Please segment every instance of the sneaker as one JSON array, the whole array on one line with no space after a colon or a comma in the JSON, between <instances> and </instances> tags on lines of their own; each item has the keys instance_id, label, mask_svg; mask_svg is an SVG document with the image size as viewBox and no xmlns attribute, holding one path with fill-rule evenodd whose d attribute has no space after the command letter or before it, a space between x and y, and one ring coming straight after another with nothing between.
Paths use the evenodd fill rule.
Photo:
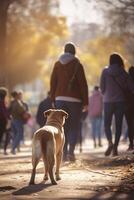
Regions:
<instances>
[{"instance_id":1,"label":"sneaker","mask_svg":"<svg viewBox=\"0 0 134 200\"><path fill-rule=\"evenodd\" d=\"M113 157L118 156L118 153L117 148L113 148L113 154L112 155Z\"/></svg>"},{"instance_id":2,"label":"sneaker","mask_svg":"<svg viewBox=\"0 0 134 200\"><path fill-rule=\"evenodd\" d=\"M94 148L98 147L97 146L95 142L94 144Z\"/></svg>"},{"instance_id":3,"label":"sneaker","mask_svg":"<svg viewBox=\"0 0 134 200\"><path fill-rule=\"evenodd\" d=\"M68 158L67 157L63 157L62 161L65 162L69 161L68 160Z\"/></svg>"},{"instance_id":4,"label":"sneaker","mask_svg":"<svg viewBox=\"0 0 134 200\"><path fill-rule=\"evenodd\" d=\"M72 162L75 162L76 159L74 155L69 154L68 156L68 160Z\"/></svg>"},{"instance_id":5,"label":"sneaker","mask_svg":"<svg viewBox=\"0 0 134 200\"><path fill-rule=\"evenodd\" d=\"M129 146L127 150L128 151L133 151L134 150L133 146Z\"/></svg>"},{"instance_id":6,"label":"sneaker","mask_svg":"<svg viewBox=\"0 0 134 200\"><path fill-rule=\"evenodd\" d=\"M17 147L17 151L20 152L21 152L20 147Z\"/></svg>"},{"instance_id":7,"label":"sneaker","mask_svg":"<svg viewBox=\"0 0 134 200\"><path fill-rule=\"evenodd\" d=\"M107 149L105 153L105 156L109 156L111 153L113 149L113 144L110 144Z\"/></svg>"},{"instance_id":8,"label":"sneaker","mask_svg":"<svg viewBox=\"0 0 134 200\"><path fill-rule=\"evenodd\" d=\"M103 147L103 146L100 142L98 145L99 147Z\"/></svg>"},{"instance_id":9,"label":"sneaker","mask_svg":"<svg viewBox=\"0 0 134 200\"><path fill-rule=\"evenodd\" d=\"M101 147L103 146L100 138L99 137L98 146Z\"/></svg>"},{"instance_id":10,"label":"sneaker","mask_svg":"<svg viewBox=\"0 0 134 200\"><path fill-rule=\"evenodd\" d=\"M15 150L11 150L11 154L15 155L16 154Z\"/></svg>"}]
</instances>

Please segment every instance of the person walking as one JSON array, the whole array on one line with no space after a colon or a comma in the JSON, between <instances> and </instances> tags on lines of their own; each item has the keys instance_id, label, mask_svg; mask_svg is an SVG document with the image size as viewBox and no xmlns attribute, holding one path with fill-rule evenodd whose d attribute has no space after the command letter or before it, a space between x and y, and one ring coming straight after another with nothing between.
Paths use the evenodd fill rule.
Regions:
<instances>
[{"instance_id":1,"label":"person walking","mask_svg":"<svg viewBox=\"0 0 134 200\"><path fill-rule=\"evenodd\" d=\"M95 86L92 94L89 98L90 105L89 108L89 115L91 122L92 131L92 135L94 143L94 145L95 149L97 145L96 140L98 140L98 146L100 147L102 146L101 139L101 132L102 118L103 104L101 91L100 91L98 86Z\"/></svg>"},{"instance_id":2,"label":"person walking","mask_svg":"<svg viewBox=\"0 0 134 200\"><path fill-rule=\"evenodd\" d=\"M127 150L130 151L134 150L134 94L132 93L130 92L132 91L128 91L129 93L128 98L126 103L127 103L125 114L126 119L128 128L128 132L129 146ZM133 86L134 84L134 68L132 65L129 69L128 74L129 72L129 75L133 82Z\"/></svg>"},{"instance_id":3,"label":"person walking","mask_svg":"<svg viewBox=\"0 0 134 200\"><path fill-rule=\"evenodd\" d=\"M36 115L36 120L40 127L44 126L46 122L46 117L45 119L44 113L45 111L52 108L52 103L50 97L50 92L48 92L47 95L47 97L39 103L39 104Z\"/></svg>"},{"instance_id":4,"label":"person walking","mask_svg":"<svg viewBox=\"0 0 134 200\"><path fill-rule=\"evenodd\" d=\"M118 154L118 146L121 134L123 117L125 112L125 98L123 90L127 90L128 87L131 91L134 91L134 88L132 83L129 77L127 72L125 71L125 67L123 59L120 54L116 53L114 53L110 55L109 62L109 66L104 68L101 75L100 82L100 87L103 95L104 107L104 126L106 135L108 142L108 147L105 153L105 156L109 156L113 151L113 156L117 156ZM112 137L112 132L111 127L113 114L115 117L115 138L114 143Z\"/></svg>"},{"instance_id":5,"label":"person walking","mask_svg":"<svg viewBox=\"0 0 134 200\"><path fill-rule=\"evenodd\" d=\"M9 133L8 130L10 127L10 117L6 103L6 99L8 92L7 88L3 87L0 87L0 145L2 144L4 133L5 135L4 150L4 154L7 155L7 152L6 151L9 137Z\"/></svg>"},{"instance_id":6,"label":"person walking","mask_svg":"<svg viewBox=\"0 0 134 200\"><path fill-rule=\"evenodd\" d=\"M25 109L28 113L29 110L29 107L27 103L23 100L23 92L24 91L21 90L17 91L18 95L18 97L21 102L25 108Z\"/></svg>"},{"instance_id":7,"label":"person walking","mask_svg":"<svg viewBox=\"0 0 134 200\"><path fill-rule=\"evenodd\" d=\"M58 60L54 65L54 67L51 76L50 87L50 91L51 99L55 107L59 109L64 109L69 115L68 119L66 120L65 127L65 143L64 148L63 159L66 160L75 161L75 155L74 153L80 129L80 123L82 111L85 112L88 110L88 87L87 82L84 71L83 65L81 64L79 59L75 56L76 52L76 49L74 44L70 42L64 45L64 53L60 56Z\"/></svg>"},{"instance_id":8,"label":"person walking","mask_svg":"<svg viewBox=\"0 0 134 200\"><path fill-rule=\"evenodd\" d=\"M10 111L12 118L11 123L12 135L13 133L12 140L12 148L11 152L12 154L16 154L16 147L17 149L20 145L20 143L23 137L23 133L24 129L23 131L24 126L23 128L24 123L23 118L23 114L25 113L26 109L22 102L21 101L19 95L17 91L13 91L11 95L12 95L13 99L11 102L10 107Z\"/></svg>"},{"instance_id":9,"label":"person walking","mask_svg":"<svg viewBox=\"0 0 134 200\"><path fill-rule=\"evenodd\" d=\"M24 94L22 90L18 90L20 91L17 91L18 95L18 100L20 101L23 106L25 110L25 114L23 114L23 132L21 140L21 141L24 145L25 138L24 137L25 127L26 129L25 124L26 126L28 122L31 117L31 112L30 112L28 103L24 101L24 99L23 94ZM20 151L19 145L17 148L18 148L18 151Z\"/></svg>"}]
</instances>

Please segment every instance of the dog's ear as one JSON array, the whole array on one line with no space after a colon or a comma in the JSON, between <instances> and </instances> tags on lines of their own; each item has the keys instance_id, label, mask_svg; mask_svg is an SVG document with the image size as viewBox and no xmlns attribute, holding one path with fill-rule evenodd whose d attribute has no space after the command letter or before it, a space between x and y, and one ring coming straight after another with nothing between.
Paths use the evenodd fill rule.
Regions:
<instances>
[{"instance_id":1,"label":"dog's ear","mask_svg":"<svg viewBox=\"0 0 134 200\"><path fill-rule=\"evenodd\" d=\"M44 116L46 117L50 114L52 110L50 109L44 112Z\"/></svg>"},{"instance_id":2,"label":"dog's ear","mask_svg":"<svg viewBox=\"0 0 134 200\"><path fill-rule=\"evenodd\" d=\"M68 113L66 111L62 110L61 111L67 120L68 116Z\"/></svg>"}]
</instances>

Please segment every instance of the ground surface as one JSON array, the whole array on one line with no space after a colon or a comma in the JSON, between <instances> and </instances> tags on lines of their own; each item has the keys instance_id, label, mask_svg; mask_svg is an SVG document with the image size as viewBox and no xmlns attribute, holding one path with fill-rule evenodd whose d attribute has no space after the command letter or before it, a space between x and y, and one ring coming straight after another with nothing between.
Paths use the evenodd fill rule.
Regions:
<instances>
[{"instance_id":1,"label":"ground surface","mask_svg":"<svg viewBox=\"0 0 134 200\"><path fill-rule=\"evenodd\" d=\"M83 147L83 151L81 154L77 149L76 153L77 159L75 163L63 163L61 169L61 174L62 180L58 181L58 185L51 185L50 181L44 184L42 181L44 171L42 162L38 165L36 177L36 185L28 186L28 182L30 178L31 167L31 145L25 145L17 155L11 155L9 152L9 155L5 156L0 152L0 200L31 200L37 199L41 200L46 199L64 199L68 200L85 199L101 200L106 199L110 200L123 199L123 200L134 199L134 154L126 152L127 144L120 144L119 151L120 153L118 157L104 157L105 146L95 149L92 147L88 148L88 143Z\"/></svg>"}]
</instances>

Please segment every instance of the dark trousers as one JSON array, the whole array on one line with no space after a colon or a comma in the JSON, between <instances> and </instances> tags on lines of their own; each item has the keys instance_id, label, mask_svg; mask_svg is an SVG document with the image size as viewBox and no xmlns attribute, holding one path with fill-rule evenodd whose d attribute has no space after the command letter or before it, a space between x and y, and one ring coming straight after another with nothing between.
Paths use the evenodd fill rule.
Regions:
<instances>
[{"instance_id":1,"label":"dark trousers","mask_svg":"<svg viewBox=\"0 0 134 200\"><path fill-rule=\"evenodd\" d=\"M133 148L134 140L133 142L134 138L134 108L132 107L128 107L128 109L126 109L125 114L126 119L128 127L128 131L129 145L132 149Z\"/></svg>"},{"instance_id":2,"label":"dark trousers","mask_svg":"<svg viewBox=\"0 0 134 200\"><path fill-rule=\"evenodd\" d=\"M74 153L75 147L77 143L78 138L80 129L80 123L82 111L82 107L81 103L77 102L70 102L58 100L56 100L56 104L55 105L57 109L62 109L66 111L69 115L68 119L66 121L64 126L65 138L64 152L64 156L65 156L69 153L71 155L75 154Z\"/></svg>"},{"instance_id":3,"label":"dark trousers","mask_svg":"<svg viewBox=\"0 0 134 200\"><path fill-rule=\"evenodd\" d=\"M0 145L1 145L4 134L6 130L6 124L2 123L0 125Z\"/></svg>"},{"instance_id":4,"label":"dark trousers","mask_svg":"<svg viewBox=\"0 0 134 200\"><path fill-rule=\"evenodd\" d=\"M6 152L8 144L9 144L10 138L10 130L7 130L6 127L6 122L2 123L0 125L0 145L1 145L3 141L3 144L4 152ZM3 140L4 137L4 142Z\"/></svg>"},{"instance_id":5,"label":"dark trousers","mask_svg":"<svg viewBox=\"0 0 134 200\"><path fill-rule=\"evenodd\" d=\"M124 112L125 105L124 102L115 102L113 103L104 103L104 123L105 133L108 141L111 142L112 142L112 129L111 131L112 119L114 115L115 117L115 139L114 144L117 148L120 139L122 128L122 124Z\"/></svg>"},{"instance_id":6,"label":"dark trousers","mask_svg":"<svg viewBox=\"0 0 134 200\"><path fill-rule=\"evenodd\" d=\"M0 145L2 143L3 137L5 133L6 129L7 121L4 119L0 119Z\"/></svg>"},{"instance_id":7,"label":"dark trousers","mask_svg":"<svg viewBox=\"0 0 134 200\"><path fill-rule=\"evenodd\" d=\"M19 146L23 136L24 130L23 124L24 126L23 121L15 119L13 119L12 122L11 126L12 132L12 151L16 151L14 150Z\"/></svg>"}]
</instances>

